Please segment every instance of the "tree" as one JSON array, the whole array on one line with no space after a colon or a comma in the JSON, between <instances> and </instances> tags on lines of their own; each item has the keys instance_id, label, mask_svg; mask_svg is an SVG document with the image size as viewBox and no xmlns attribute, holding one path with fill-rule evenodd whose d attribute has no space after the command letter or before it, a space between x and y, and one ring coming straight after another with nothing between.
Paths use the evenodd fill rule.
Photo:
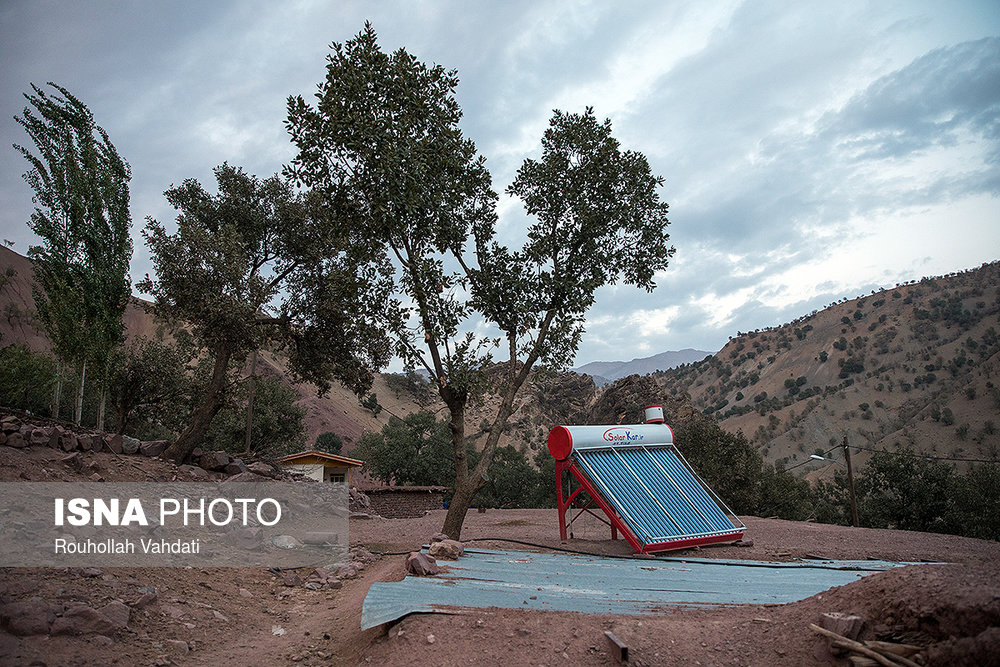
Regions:
<instances>
[{"instance_id":1,"label":"tree","mask_svg":"<svg viewBox=\"0 0 1000 667\"><path fill-rule=\"evenodd\" d=\"M403 419L393 416L378 434L366 433L360 438L356 454L365 461L366 467L374 477L388 484L427 486L450 486L454 480L454 472L449 422L436 420L434 412L425 410L409 414Z\"/></svg>"},{"instance_id":2,"label":"tree","mask_svg":"<svg viewBox=\"0 0 1000 667\"><path fill-rule=\"evenodd\" d=\"M265 455L276 457L302 450L305 443L305 428L303 422L306 413L305 409L295 404L299 398L298 394L276 377L264 376L257 379L254 386L255 396L252 415L253 425L250 448L246 451L245 432L248 407L247 395L250 385L246 383L235 391L213 421L204 441L206 447L223 450L236 454L245 453L257 456Z\"/></svg>"},{"instance_id":3,"label":"tree","mask_svg":"<svg viewBox=\"0 0 1000 667\"><path fill-rule=\"evenodd\" d=\"M376 243L381 265L392 269L393 293L401 295L396 316L386 319L397 353L408 366L425 369L448 408L456 491L442 531L458 539L470 501L485 486L501 433L514 410L514 399L536 364L557 368L570 364L584 330L584 317L601 286L621 282L653 290L655 274L665 268L674 250L666 245L667 206L657 196L662 179L652 174L644 155L622 150L611 134L611 121L599 122L589 107L583 115L556 111L542 140L542 159L525 161L507 192L522 199L528 213L536 217L520 250L511 250L496 236L496 196L484 160L457 127L462 113L454 97L457 73L421 63L402 48L389 55L380 49L374 29L370 25L346 44L334 44L313 107L299 97L289 97L287 126L298 153L285 172L298 182L323 192L329 200L351 202L353 223ZM475 466L466 452L465 417L467 402L483 389L490 371L501 400ZM500 343L468 332L479 321L499 331L508 359L494 370L491 356Z\"/></svg>"},{"instance_id":4,"label":"tree","mask_svg":"<svg viewBox=\"0 0 1000 667\"><path fill-rule=\"evenodd\" d=\"M149 218L144 233L151 252L156 278L146 277L138 286L155 297L155 312L168 321L189 323L194 339L213 366L201 402L192 412L187 427L165 453L172 460L182 462L205 436L215 415L223 406L248 354L268 342L286 351L293 379L313 382L324 393L336 379L361 395L370 387L373 369L385 365L390 350L375 322L387 309L387 295L376 276L380 269L369 260L368 240L351 229L336 202L320 201L309 193L296 192L278 176L261 180L225 163L215 170L218 194L208 194L194 178L166 191L167 200L179 211L176 232L170 235L158 221Z\"/></svg>"},{"instance_id":5,"label":"tree","mask_svg":"<svg viewBox=\"0 0 1000 667\"><path fill-rule=\"evenodd\" d=\"M113 356L109 378L111 400L116 418L116 432L124 434L129 426L130 420L137 411L143 410L153 416L174 408L185 402L192 389L192 384L186 373L190 355L184 353L180 347L140 337L129 345L118 348Z\"/></svg>"},{"instance_id":6,"label":"tree","mask_svg":"<svg viewBox=\"0 0 1000 667\"><path fill-rule=\"evenodd\" d=\"M323 432L318 435L315 441L314 448L319 451L327 452L333 454L338 455L342 452L343 442L339 435L333 432Z\"/></svg>"},{"instance_id":7,"label":"tree","mask_svg":"<svg viewBox=\"0 0 1000 667\"><path fill-rule=\"evenodd\" d=\"M33 188L35 208L28 225L44 244L29 248L38 287L34 293L37 315L53 345L57 358L81 368L74 420L80 422L88 361L98 363L102 392L99 426L103 426L103 406L109 355L124 336L122 317L131 293L128 271L132 252L128 185L132 173L88 108L63 87L48 83L60 94L51 96L32 83L33 94L24 94L30 105L15 120L25 129L38 151L38 156L19 144L14 146L32 165L23 178ZM57 379L54 416L58 417L60 383Z\"/></svg>"}]
</instances>

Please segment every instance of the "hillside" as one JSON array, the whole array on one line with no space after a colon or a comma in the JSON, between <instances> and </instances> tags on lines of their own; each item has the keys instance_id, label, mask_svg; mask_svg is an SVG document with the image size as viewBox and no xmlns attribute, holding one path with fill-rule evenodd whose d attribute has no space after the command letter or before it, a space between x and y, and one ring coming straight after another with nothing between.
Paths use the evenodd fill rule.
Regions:
<instances>
[{"instance_id":1,"label":"hillside","mask_svg":"<svg viewBox=\"0 0 1000 667\"><path fill-rule=\"evenodd\" d=\"M779 327L737 334L719 353L703 361L654 375L658 383L675 396L687 396L699 410L716 416L725 430L744 432L766 459L790 466L805 462L812 455L834 450L827 456L841 458L838 446L845 435L852 446L865 448L857 458L862 465L872 450L894 450L898 445L941 458L997 459L1000 454L1000 390L995 381L1000 374L1000 262L960 273L922 280L831 304L828 308ZM830 478L835 465L812 460L798 469Z\"/></svg>"}]
</instances>

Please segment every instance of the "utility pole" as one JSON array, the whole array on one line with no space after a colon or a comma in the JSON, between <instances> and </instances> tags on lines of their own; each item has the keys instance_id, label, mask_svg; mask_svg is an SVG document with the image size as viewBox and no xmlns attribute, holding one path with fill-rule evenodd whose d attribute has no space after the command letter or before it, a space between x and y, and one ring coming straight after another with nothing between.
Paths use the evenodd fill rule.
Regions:
<instances>
[{"instance_id":1,"label":"utility pole","mask_svg":"<svg viewBox=\"0 0 1000 667\"><path fill-rule=\"evenodd\" d=\"M856 498L852 463L846 434L843 439L843 450L846 463L849 486L849 496L851 508L853 527L859 527L859 519Z\"/></svg>"}]
</instances>

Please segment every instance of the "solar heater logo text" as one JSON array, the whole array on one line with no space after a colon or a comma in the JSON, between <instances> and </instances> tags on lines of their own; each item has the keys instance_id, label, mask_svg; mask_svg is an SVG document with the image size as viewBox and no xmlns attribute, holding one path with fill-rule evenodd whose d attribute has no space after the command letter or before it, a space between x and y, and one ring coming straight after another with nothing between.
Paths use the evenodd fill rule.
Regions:
<instances>
[{"instance_id":1,"label":"solar heater logo text","mask_svg":"<svg viewBox=\"0 0 1000 667\"><path fill-rule=\"evenodd\" d=\"M603 437L606 442L623 442L636 441L644 439L643 435L636 433L625 427L616 427L605 430Z\"/></svg>"}]
</instances>

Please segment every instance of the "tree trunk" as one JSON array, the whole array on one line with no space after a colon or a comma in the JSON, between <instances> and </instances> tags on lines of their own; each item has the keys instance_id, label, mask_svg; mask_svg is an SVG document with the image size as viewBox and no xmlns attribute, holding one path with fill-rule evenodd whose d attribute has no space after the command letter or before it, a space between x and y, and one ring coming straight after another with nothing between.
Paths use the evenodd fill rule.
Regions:
<instances>
[{"instance_id":1,"label":"tree trunk","mask_svg":"<svg viewBox=\"0 0 1000 667\"><path fill-rule=\"evenodd\" d=\"M174 443L169 446L164 452L164 457L178 464L182 463L189 457L191 453L202 441L214 417L224 404L227 380L227 370L232 351L227 348L217 350L211 379L203 403L191 414L191 422Z\"/></svg>"},{"instance_id":2,"label":"tree trunk","mask_svg":"<svg viewBox=\"0 0 1000 667\"><path fill-rule=\"evenodd\" d=\"M77 389L73 421L76 425L80 425L82 415L84 392L86 378L87 364L86 359L82 365L79 384Z\"/></svg>"},{"instance_id":3,"label":"tree trunk","mask_svg":"<svg viewBox=\"0 0 1000 667\"><path fill-rule=\"evenodd\" d=\"M100 393L99 406L98 404L96 430L103 432L104 430L104 421L107 393L107 388L102 386Z\"/></svg>"},{"instance_id":4,"label":"tree trunk","mask_svg":"<svg viewBox=\"0 0 1000 667\"><path fill-rule=\"evenodd\" d=\"M54 389L52 407L51 411L53 419L58 419L61 399L62 377L62 362L57 357L56 364L56 381Z\"/></svg>"},{"instance_id":5,"label":"tree trunk","mask_svg":"<svg viewBox=\"0 0 1000 667\"><path fill-rule=\"evenodd\" d=\"M249 455L251 451L252 427L253 412L255 393L255 375L258 353L256 349L252 353L249 379L248 396L247 411L245 435L245 454Z\"/></svg>"},{"instance_id":6,"label":"tree trunk","mask_svg":"<svg viewBox=\"0 0 1000 667\"><path fill-rule=\"evenodd\" d=\"M447 387L441 391L442 397L448 405L451 417L451 428L454 460L456 471L456 484L455 491L449 506L442 531L453 539L459 540L462 528L470 503L481 486L477 485L478 480L469 478L467 453L465 439L465 401L453 395Z\"/></svg>"}]
</instances>

